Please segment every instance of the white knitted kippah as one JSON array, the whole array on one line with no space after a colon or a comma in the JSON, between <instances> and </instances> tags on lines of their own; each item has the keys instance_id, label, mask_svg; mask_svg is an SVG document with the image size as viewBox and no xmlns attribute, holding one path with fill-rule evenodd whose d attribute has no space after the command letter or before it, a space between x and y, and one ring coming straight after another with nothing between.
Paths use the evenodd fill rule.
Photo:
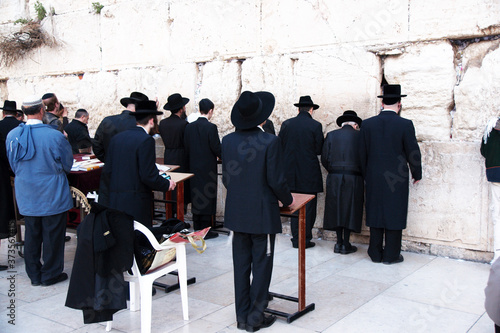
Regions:
<instances>
[{"instance_id":1,"label":"white knitted kippah","mask_svg":"<svg viewBox=\"0 0 500 333\"><path fill-rule=\"evenodd\" d=\"M30 96L25 98L22 105L25 107L31 107L36 105L40 105L42 104L42 100L39 96L35 95Z\"/></svg>"}]
</instances>

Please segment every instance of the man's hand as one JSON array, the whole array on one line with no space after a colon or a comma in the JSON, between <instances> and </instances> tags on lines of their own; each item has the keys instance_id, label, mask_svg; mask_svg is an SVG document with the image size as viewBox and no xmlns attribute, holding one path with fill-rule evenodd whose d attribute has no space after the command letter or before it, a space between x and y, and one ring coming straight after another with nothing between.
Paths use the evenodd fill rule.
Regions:
<instances>
[{"instance_id":1,"label":"man's hand","mask_svg":"<svg viewBox=\"0 0 500 333\"><path fill-rule=\"evenodd\" d=\"M417 180L413 179L413 184L415 185L421 181L419 180Z\"/></svg>"},{"instance_id":2,"label":"man's hand","mask_svg":"<svg viewBox=\"0 0 500 333\"><path fill-rule=\"evenodd\" d=\"M171 191L175 189L176 185L176 183L171 179L168 181L170 182L169 191Z\"/></svg>"}]
</instances>

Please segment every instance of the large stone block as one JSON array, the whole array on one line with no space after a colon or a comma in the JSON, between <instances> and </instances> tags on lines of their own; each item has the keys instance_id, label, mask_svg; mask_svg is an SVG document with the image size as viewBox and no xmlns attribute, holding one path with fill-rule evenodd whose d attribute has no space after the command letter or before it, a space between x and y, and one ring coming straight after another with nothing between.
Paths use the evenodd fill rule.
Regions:
<instances>
[{"instance_id":1,"label":"large stone block","mask_svg":"<svg viewBox=\"0 0 500 333\"><path fill-rule=\"evenodd\" d=\"M194 99L196 87L197 67L195 63L187 63L183 64L178 64L167 67L161 67L157 74L156 81L157 96L159 101L159 110L164 112L163 116L159 116L159 119L168 117L171 115L170 111L163 110L163 106L167 103L167 97L174 93L180 93L182 96L190 99L189 103L186 106L186 113L189 114L195 111L195 106Z\"/></svg>"},{"instance_id":2,"label":"large stone block","mask_svg":"<svg viewBox=\"0 0 500 333\"><path fill-rule=\"evenodd\" d=\"M242 85L241 91L270 91L275 97L275 106L270 118L273 122L277 134L283 120L287 119L287 111L297 109L292 105L296 102L296 91L294 67L296 62L296 57L284 55L282 56L270 56L247 59L242 65L241 81Z\"/></svg>"},{"instance_id":3,"label":"large stone block","mask_svg":"<svg viewBox=\"0 0 500 333\"><path fill-rule=\"evenodd\" d=\"M384 62L384 74L388 82L392 84L401 84L403 93L409 96L402 99L403 108L401 115L406 118L413 120L416 130L418 140L435 140L440 141L449 140L451 131L451 119L450 112L454 106L453 91L456 81L456 75L454 65L454 54L452 46L447 42L434 42L430 43L414 44L405 48L401 55L387 57Z\"/></svg>"},{"instance_id":4,"label":"large stone block","mask_svg":"<svg viewBox=\"0 0 500 333\"><path fill-rule=\"evenodd\" d=\"M289 103L289 108L282 114L286 119L297 115L297 109L292 103L297 103L301 95L310 95L315 103L321 107L313 113L314 118L322 123L325 134L329 131L337 129L336 120L345 110L355 110L360 117L364 119L376 114L376 97L380 83L380 64L376 56L360 48L344 46L311 53L299 54L295 64L294 73L295 95Z\"/></svg>"},{"instance_id":5,"label":"large stone block","mask_svg":"<svg viewBox=\"0 0 500 333\"><path fill-rule=\"evenodd\" d=\"M4 24L9 22L13 22L19 19L26 18L27 14L26 13L26 7L24 1L12 0L4 0L0 2L0 13L3 13L0 17L0 24Z\"/></svg>"},{"instance_id":6,"label":"large stone block","mask_svg":"<svg viewBox=\"0 0 500 333\"><path fill-rule=\"evenodd\" d=\"M500 15L500 2L496 0L490 0L470 1L466 0L446 1L438 1L412 0L409 4L409 40L424 40L439 39L445 37L462 38L500 33L499 19Z\"/></svg>"},{"instance_id":7,"label":"large stone block","mask_svg":"<svg viewBox=\"0 0 500 333\"><path fill-rule=\"evenodd\" d=\"M359 42L371 44L402 42L406 40L407 32L407 21L408 1L393 1L385 0L376 2L360 1L351 2L339 1L327 1L282 0L278 1L262 1L262 50L263 54L294 52L322 48L327 45L350 42Z\"/></svg>"},{"instance_id":8,"label":"large stone block","mask_svg":"<svg viewBox=\"0 0 500 333\"><path fill-rule=\"evenodd\" d=\"M258 54L260 39L261 1L255 0L233 1L214 1L193 0L189 1L170 1L168 12L162 19L167 25L164 33L169 35L169 42L162 47L164 53L173 58L174 62L192 61L199 62L222 58L238 57Z\"/></svg>"},{"instance_id":9,"label":"large stone block","mask_svg":"<svg viewBox=\"0 0 500 333\"><path fill-rule=\"evenodd\" d=\"M219 134L221 138L226 134L235 131L230 119L232 107L239 96L241 85L241 62L234 60L228 61L214 61L198 65L197 80L197 85L194 99L192 103L197 112L199 108L198 104L201 99L206 98L210 99L215 105L214 115L210 121L218 126Z\"/></svg>"},{"instance_id":10,"label":"large stone block","mask_svg":"<svg viewBox=\"0 0 500 333\"><path fill-rule=\"evenodd\" d=\"M454 116L454 124L453 138L462 140L475 141L481 140L485 126L489 119L500 116L500 72L498 69L500 65L500 40L487 42L471 45L464 50L463 56L465 72L459 85L455 87L455 94L456 112Z\"/></svg>"},{"instance_id":11,"label":"large stone block","mask_svg":"<svg viewBox=\"0 0 500 333\"><path fill-rule=\"evenodd\" d=\"M170 45L168 29L168 3L160 1L149 1L146 7L143 1L128 1L103 7L100 17L100 38L102 50L102 65L106 70L161 65L171 61L172 55L171 48L178 47Z\"/></svg>"},{"instance_id":12,"label":"large stone block","mask_svg":"<svg viewBox=\"0 0 500 333\"><path fill-rule=\"evenodd\" d=\"M479 147L478 143L456 142L429 142L420 144L423 160L423 179L416 185L410 185L410 194L408 214L408 226L404 233L406 239L423 243L433 242L438 244L484 251L490 251L488 235L489 225L487 211L487 190L484 172L484 161L479 153Z\"/></svg>"}]
</instances>

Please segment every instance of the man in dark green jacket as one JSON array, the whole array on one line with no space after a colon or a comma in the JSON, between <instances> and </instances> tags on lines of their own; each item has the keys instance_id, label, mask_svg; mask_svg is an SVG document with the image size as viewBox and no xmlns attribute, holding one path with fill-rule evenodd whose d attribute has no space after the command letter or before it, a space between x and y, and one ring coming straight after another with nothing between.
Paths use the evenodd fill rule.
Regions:
<instances>
[{"instance_id":1,"label":"man in dark green jacket","mask_svg":"<svg viewBox=\"0 0 500 333\"><path fill-rule=\"evenodd\" d=\"M491 199L490 205L491 217L494 227L494 261L500 256L500 226L500 200L500 118L493 118L488 123L484 132L483 139L481 145L480 152L485 159L486 173L487 179L490 183Z\"/></svg>"}]
</instances>

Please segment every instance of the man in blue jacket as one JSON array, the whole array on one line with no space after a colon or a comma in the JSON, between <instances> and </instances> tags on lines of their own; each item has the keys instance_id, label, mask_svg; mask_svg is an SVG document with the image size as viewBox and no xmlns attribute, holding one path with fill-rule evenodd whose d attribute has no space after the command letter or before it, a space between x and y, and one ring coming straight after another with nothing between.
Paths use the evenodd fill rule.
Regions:
<instances>
[{"instance_id":1,"label":"man in blue jacket","mask_svg":"<svg viewBox=\"0 0 500 333\"><path fill-rule=\"evenodd\" d=\"M274 96L268 92L253 92L245 91L241 95L231 111L231 120L237 130L222 139L222 161L223 183L227 190L224 226L234 232L232 245L233 251L235 302L237 321L237 328L252 332L272 325L277 318L273 316L264 316L263 311L267 307L273 264L275 237L282 230L279 207L279 200L285 206L293 204L293 198L286 182L280 140L277 136L264 132L262 126L273 110L275 101Z\"/></svg>"},{"instance_id":2,"label":"man in blue jacket","mask_svg":"<svg viewBox=\"0 0 500 333\"><path fill-rule=\"evenodd\" d=\"M17 205L25 220L25 258L26 271L33 286L43 285L48 286L66 280L68 275L63 272L64 262L64 249L67 212L73 205L67 178L73 162L73 157L70 145L63 134L49 125L41 123L45 112L45 107L39 97L29 97L23 103L22 108L27 117L27 124L21 124L10 132L7 137L6 146L8 159L15 176L15 188ZM43 264L39 261L43 252Z\"/></svg>"},{"instance_id":3,"label":"man in blue jacket","mask_svg":"<svg viewBox=\"0 0 500 333\"><path fill-rule=\"evenodd\" d=\"M493 118L488 123L484 132L482 141L480 151L485 160L486 173L487 179L490 184L491 200L490 202L492 222L495 227L494 234L494 261L500 256L500 175L500 118Z\"/></svg>"}]
</instances>

